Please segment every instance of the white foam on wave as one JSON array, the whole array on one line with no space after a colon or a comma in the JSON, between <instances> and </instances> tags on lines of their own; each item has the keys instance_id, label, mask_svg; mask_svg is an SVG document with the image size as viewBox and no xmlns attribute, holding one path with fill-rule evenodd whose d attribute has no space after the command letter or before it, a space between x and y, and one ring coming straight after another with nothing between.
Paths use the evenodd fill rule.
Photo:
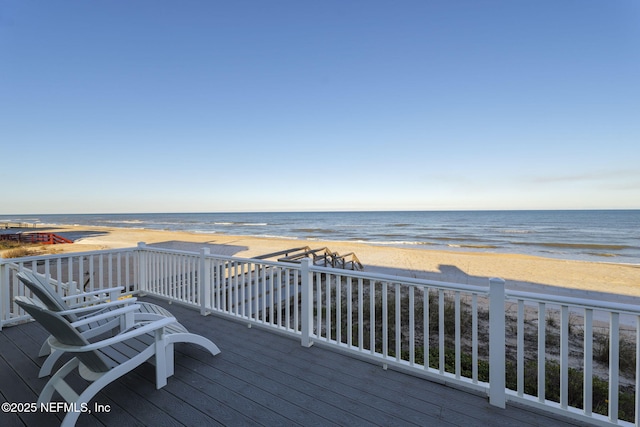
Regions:
<instances>
[{"instance_id":1,"label":"white foam on wave","mask_svg":"<svg viewBox=\"0 0 640 427\"><path fill-rule=\"evenodd\" d=\"M397 246L401 245L414 246L432 246L436 245L435 243L426 241L368 241L360 240L360 242L373 244L380 245L384 245Z\"/></svg>"},{"instance_id":2,"label":"white foam on wave","mask_svg":"<svg viewBox=\"0 0 640 427\"><path fill-rule=\"evenodd\" d=\"M146 221L139 220L135 219L136 220L108 220L98 221L100 222L112 224L138 224L146 222Z\"/></svg>"}]
</instances>

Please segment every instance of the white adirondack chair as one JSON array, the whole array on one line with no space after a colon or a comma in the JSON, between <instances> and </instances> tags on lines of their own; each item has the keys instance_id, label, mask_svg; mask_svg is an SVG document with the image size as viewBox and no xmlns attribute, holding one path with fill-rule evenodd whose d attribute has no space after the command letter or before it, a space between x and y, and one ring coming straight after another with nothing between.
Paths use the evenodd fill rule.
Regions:
<instances>
[{"instance_id":1,"label":"white adirondack chair","mask_svg":"<svg viewBox=\"0 0 640 427\"><path fill-rule=\"evenodd\" d=\"M136 303L94 316L90 318L71 323L61 315L48 309L33 299L23 296L17 296L14 301L38 322L52 335L47 341L51 349L72 353L76 356L60 368L51 378L42 390L37 403L39 408L42 403L51 402L55 391L69 404L79 410L68 412L62 423L63 427L74 426L83 408L87 408L91 399L105 386L151 359L155 362L156 385L158 389L167 384L167 378L174 374L174 343L187 342L202 346L214 355L220 352L217 346L205 337L187 332L173 317L161 317L151 321L134 322L129 329L109 338L91 344L77 329L93 321L107 319L111 317L130 316L141 307ZM65 379L77 368L80 376L91 383L78 394Z\"/></svg>"},{"instance_id":2,"label":"white adirondack chair","mask_svg":"<svg viewBox=\"0 0 640 427\"><path fill-rule=\"evenodd\" d=\"M133 322L138 322L156 320L166 317L174 318L172 314L165 309L155 304L143 302L138 302L136 298L117 299L123 287L110 288L66 297L62 297L39 275L31 271L25 270L16 274L20 281L26 285L48 310L58 313L71 323L80 321L90 320L79 325L77 329L88 340L106 333L113 333L130 328ZM39 352L39 356L48 356L41 368L39 374L40 378L51 374L55 364L65 352L50 347L46 339ZM126 316L109 316L98 318L99 315L136 303L137 309ZM187 329L176 321L174 328L180 328L182 333L188 333ZM81 298L84 302L68 305L68 300Z\"/></svg>"}]
</instances>

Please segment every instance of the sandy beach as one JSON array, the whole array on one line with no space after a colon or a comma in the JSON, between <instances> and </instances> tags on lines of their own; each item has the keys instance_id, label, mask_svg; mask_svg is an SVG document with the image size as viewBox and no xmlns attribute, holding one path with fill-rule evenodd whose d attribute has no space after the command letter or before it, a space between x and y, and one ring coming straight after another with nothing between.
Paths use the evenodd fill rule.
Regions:
<instances>
[{"instance_id":1,"label":"sandy beach","mask_svg":"<svg viewBox=\"0 0 640 427\"><path fill-rule=\"evenodd\" d=\"M566 260L520 255L483 252L462 252L393 247L352 242L345 242L268 238L141 229L79 226L41 226L37 230L56 233L74 240L74 244L65 244L45 247L47 251L64 252L80 252L105 249L133 247L140 242L166 248L195 251L207 246L212 253L246 258L297 247L306 246L313 248L327 247L340 253L354 252L365 267L365 271L484 286L492 276L506 279L508 289L545 292L583 297L587 296L633 304L640 303L640 265L619 264Z\"/></svg>"}]
</instances>

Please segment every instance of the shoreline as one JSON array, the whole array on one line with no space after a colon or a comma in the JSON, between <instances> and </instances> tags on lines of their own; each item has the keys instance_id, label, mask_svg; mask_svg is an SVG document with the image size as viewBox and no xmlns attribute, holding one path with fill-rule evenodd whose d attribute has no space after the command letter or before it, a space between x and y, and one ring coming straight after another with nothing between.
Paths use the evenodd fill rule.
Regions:
<instances>
[{"instance_id":1,"label":"shoreline","mask_svg":"<svg viewBox=\"0 0 640 427\"><path fill-rule=\"evenodd\" d=\"M560 294L568 296L605 299L631 304L640 304L640 265L634 264L557 259L522 254L483 252L450 251L376 244L362 242L313 240L193 232L98 226L42 224L38 231L55 233L74 240L74 244L63 244L48 248L62 253L135 247L140 241L152 246L198 252L203 247L209 247L212 254L248 258L300 246L327 247L340 253L354 252L365 267L365 271L431 280L486 286L490 277L500 277L506 281L507 289Z\"/></svg>"}]
</instances>

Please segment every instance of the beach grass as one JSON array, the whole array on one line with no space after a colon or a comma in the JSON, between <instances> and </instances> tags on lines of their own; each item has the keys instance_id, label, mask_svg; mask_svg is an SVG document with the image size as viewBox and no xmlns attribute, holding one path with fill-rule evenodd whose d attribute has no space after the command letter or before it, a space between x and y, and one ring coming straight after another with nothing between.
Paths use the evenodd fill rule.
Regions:
<instances>
[{"instance_id":1,"label":"beach grass","mask_svg":"<svg viewBox=\"0 0 640 427\"><path fill-rule=\"evenodd\" d=\"M41 252L36 249L39 246L35 244L27 244L19 242L13 241L0 241L0 256L3 258L17 258L35 255Z\"/></svg>"}]
</instances>

